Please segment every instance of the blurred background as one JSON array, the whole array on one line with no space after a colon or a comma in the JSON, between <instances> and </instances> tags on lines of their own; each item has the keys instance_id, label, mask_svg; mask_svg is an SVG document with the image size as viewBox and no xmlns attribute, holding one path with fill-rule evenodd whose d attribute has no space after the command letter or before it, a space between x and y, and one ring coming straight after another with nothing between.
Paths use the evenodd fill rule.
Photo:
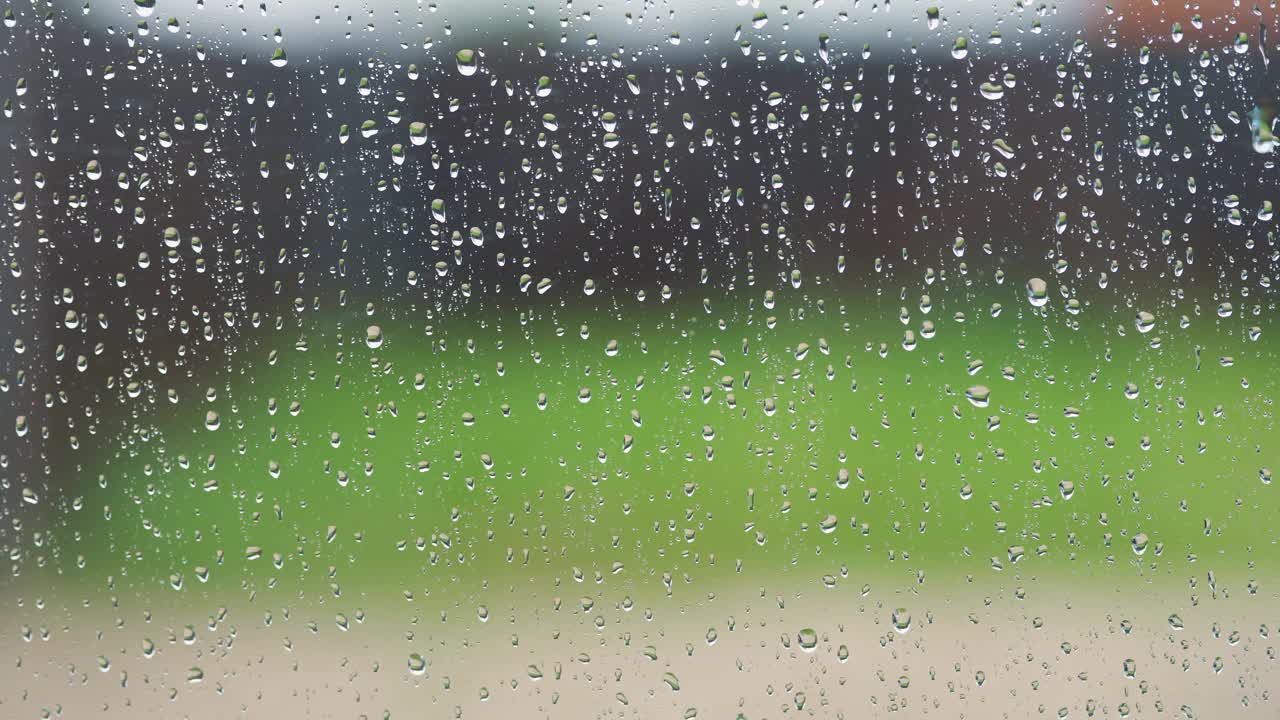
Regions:
<instances>
[{"instance_id":1,"label":"blurred background","mask_svg":"<svg viewBox=\"0 0 1280 720\"><path fill-rule=\"evenodd\" d=\"M3 18L4 243L0 542L9 559L0 642L16 663L0 694L13 715L392 716L433 704L446 716L737 716L961 713L1272 716L1274 528L1274 159L1251 149L1247 115L1268 85L1257 37L1274 8L1136 3L522 3L164 3L15 5Z\"/></svg>"}]
</instances>

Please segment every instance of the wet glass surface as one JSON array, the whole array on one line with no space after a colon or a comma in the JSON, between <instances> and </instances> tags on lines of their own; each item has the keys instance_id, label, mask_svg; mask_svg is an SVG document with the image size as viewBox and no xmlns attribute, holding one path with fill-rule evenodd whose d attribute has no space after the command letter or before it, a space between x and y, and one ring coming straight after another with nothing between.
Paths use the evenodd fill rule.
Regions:
<instances>
[{"instance_id":1,"label":"wet glass surface","mask_svg":"<svg viewBox=\"0 0 1280 720\"><path fill-rule=\"evenodd\" d=\"M755 2L273 2L19 2L5 6L0 34L0 165L4 165L0 341L0 541L10 570L0 582L0 717L682 717L1274 717L1277 673L1276 300L1274 8L1231 4Z\"/></svg>"}]
</instances>

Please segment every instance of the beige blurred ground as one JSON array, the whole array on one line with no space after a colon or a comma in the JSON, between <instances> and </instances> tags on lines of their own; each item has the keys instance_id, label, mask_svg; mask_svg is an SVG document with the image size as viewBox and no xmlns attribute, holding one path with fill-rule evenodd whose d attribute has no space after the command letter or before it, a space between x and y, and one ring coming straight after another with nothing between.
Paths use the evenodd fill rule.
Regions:
<instances>
[{"instance_id":1,"label":"beige blurred ground","mask_svg":"<svg viewBox=\"0 0 1280 720\"><path fill-rule=\"evenodd\" d=\"M480 623L474 606L456 603L442 623L439 608L429 603L385 604L357 623L354 603L241 603L209 627L219 605L188 611L155 610L147 623L140 608L35 607L9 599L0 642L0 718L278 718L681 718L694 708L699 718L872 717L1018 718L1051 717L1128 717L1273 718L1280 716L1273 693L1280 690L1274 634L1280 615L1274 596L1166 584L1157 589L1136 584L1122 592L1065 584L1048 591L1028 582L1023 599L1012 588L934 587L924 592L810 592L780 596L771 589L719 593L714 599L655 598L625 611L615 604L583 611L579 598L564 596L557 611L552 597L508 592L506 606L490 605L488 621ZM892 610L901 605L912 615L911 629L900 634L891 625ZM811 653L800 648L797 633L812 626L820 639ZM409 655L416 652L428 661L423 676L409 673ZM146 637L157 645L153 658L143 658ZM334 617L345 612L351 629L340 631ZM203 670L203 681L188 682L191 667ZM1175 631L1168 620L1176 612L1186 628ZM190 645L181 639L189 623L196 634ZM1134 660L1134 678L1124 675L1125 659ZM664 680L665 672L678 679L678 692Z\"/></svg>"}]
</instances>

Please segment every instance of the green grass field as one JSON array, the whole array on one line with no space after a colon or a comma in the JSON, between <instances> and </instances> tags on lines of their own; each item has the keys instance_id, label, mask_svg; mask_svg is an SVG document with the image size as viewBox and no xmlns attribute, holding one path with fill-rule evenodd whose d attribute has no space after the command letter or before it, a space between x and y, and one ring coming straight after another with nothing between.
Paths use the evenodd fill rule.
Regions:
<instances>
[{"instance_id":1,"label":"green grass field","mask_svg":"<svg viewBox=\"0 0 1280 720\"><path fill-rule=\"evenodd\" d=\"M1018 286L1005 294L930 308L865 296L780 293L775 307L636 303L627 308L489 308L479 323L463 317L426 322L408 309L365 311L362 301L316 321L324 332L248 332L230 363L232 381L202 398L198 376L175 405L158 396L150 440L134 440L84 473L101 475L53 533L61 539L59 561L26 574L76 593L112 590L150 603L189 602L189 594L232 602L262 593L319 599L335 592L374 605L412 597L482 605L493 587L578 592L615 602L667 593L695 598L722 588L770 583L801 588L925 583L1178 584L1209 574L1238 586L1267 577L1279 553L1263 469L1276 467L1272 334L1249 340L1253 318L1197 316L1186 330L1165 316L1149 334L1138 333L1129 314L1090 307L1074 318L1057 306L1036 311ZM965 394L979 384L990 388L989 407L977 407ZM369 325L380 325L384 342L374 350L365 339ZM936 322L936 337L920 337L924 318ZM898 305L910 305L910 326L897 321ZM902 347L907 328L917 335L914 351ZM206 429L209 411L218 413L218 429Z\"/></svg>"}]
</instances>

